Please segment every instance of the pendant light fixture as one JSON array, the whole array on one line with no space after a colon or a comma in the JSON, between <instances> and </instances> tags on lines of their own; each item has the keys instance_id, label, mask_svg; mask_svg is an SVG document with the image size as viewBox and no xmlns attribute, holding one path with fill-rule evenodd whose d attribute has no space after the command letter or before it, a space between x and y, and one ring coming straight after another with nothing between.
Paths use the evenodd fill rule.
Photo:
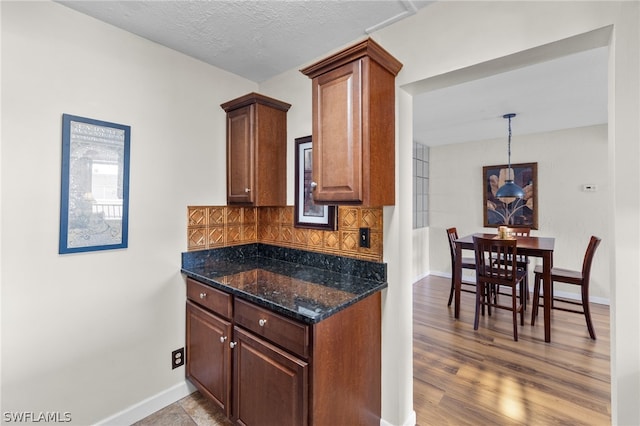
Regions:
<instances>
[{"instance_id":1,"label":"pendant light fixture","mask_svg":"<svg viewBox=\"0 0 640 426\"><path fill-rule=\"evenodd\" d=\"M505 181L504 185L499 188L495 195L498 198L524 198L524 192L521 187L514 183L513 178L513 172L511 168L511 119L517 115L514 113L504 114L502 117L509 120L508 129L508 161L507 178Z\"/></svg>"}]
</instances>

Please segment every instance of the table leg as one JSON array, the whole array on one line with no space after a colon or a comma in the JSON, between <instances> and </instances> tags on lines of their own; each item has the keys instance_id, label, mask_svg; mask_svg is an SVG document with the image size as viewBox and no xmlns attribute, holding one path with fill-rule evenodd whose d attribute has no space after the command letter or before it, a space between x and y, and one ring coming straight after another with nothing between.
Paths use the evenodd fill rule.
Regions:
<instances>
[{"instance_id":1,"label":"table leg","mask_svg":"<svg viewBox=\"0 0 640 426\"><path fill-rule=\"evenodd\" d=\"M460 244L456 244L456 252L455 263L454 267L452 271L454 282L455 291L454 294L454 316L456 319L459 318L460 308L460 301L462 269L461 263L462 255L462 249Z\"/></svg>"},{"instance_id":2,"label":"table leg","mask_svg":"<svg viewBox=\"0 0 640 426\"><path fill-rule=\"evenodd\" d=\"M544 309L544 326L545 342L551 342L551 313L552 295L551 288L552 284L551 279L552 255L550 252L543 255L543 287Z\"/></svg>"}]
</instances>

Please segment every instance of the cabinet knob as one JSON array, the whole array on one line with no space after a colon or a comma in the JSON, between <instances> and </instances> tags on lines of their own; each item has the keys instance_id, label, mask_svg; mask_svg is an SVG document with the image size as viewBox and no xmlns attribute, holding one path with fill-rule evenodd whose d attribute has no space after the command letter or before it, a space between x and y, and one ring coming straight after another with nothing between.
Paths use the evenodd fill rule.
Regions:
<instances>
[{"instance_id":1,"label":"cabinet knob","mask_svg":"<svg viewBox=\"0 0 640 426\"><path fill-rule=\"evenodd\" d=\"M237 344L236 342L231 342L229 343L230 347L231 348L233 349Z\"/></svg>"},{"instance_id":2,"label":"cabinet knob","mask_svg":"<svg viewBox=\"0 0 640 426\"><path fill-rule=\"evenodd\" d=\"M267 320L265 319L259 319L258 324L259 322L259 326L263 327L266 324Z\"/></svg>"},{"instance_id":3,"label":"cabinet knob","mask_svg":"<svg viewBox=\"0 0 640 426\"><path fill-rule=\"evenodd\" d=\"M220 342L223 343L227 340L227 336L220 336Z\"/></svg>"},{"instance_id":4,"label":"cabinet knob","mask_svg":"<svg viewBox=\"0 0 640 426\"><path fill-rule=\"evenodd\" d=\"M201 298L199 299L204 299L207 295L206 293L200 293L199 297Z\"/></svg>"},{"instance_id":5,"label":"cabinet knob","mask_svg":"<svg viewBox=\"0 0 640 426\"><path fill-rule=\"evenodd\" d=\"M312 181L311 183L310 181L310 186L312 190L314 189L319 185L316 182Z\"/></svg>"},{"instance_id":6,"label":"cabinet knob","mask_svg":"<svg viewBox=\"0 0 640 426\"><path fill-rule=\"evenodd\" d=\"M252 190L250 188L245 188L245 193L248 193Z\"/></svg>"}]
</instances>

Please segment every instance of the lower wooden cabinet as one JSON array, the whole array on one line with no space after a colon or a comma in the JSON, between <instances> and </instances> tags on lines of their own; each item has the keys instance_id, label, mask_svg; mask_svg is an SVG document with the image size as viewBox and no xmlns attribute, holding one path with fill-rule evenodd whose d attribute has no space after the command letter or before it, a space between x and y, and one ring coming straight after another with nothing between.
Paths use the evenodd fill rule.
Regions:
<instances>
[{"instance_id":1,"label":"lower wooden cabinet","mask_svg":"<svg viewBox=\"0 0 640 426\"><path fill-rule=\"evenodd\" d=\"M187 300L186 311L186 346L187 350L186 375L197 388L206 396L217 403L229 418L231 414L231 376L232 372L231 351L229 344L229 338L232 334L232 328L231 323Z\"/></svg>"},{"instance_id":2,"label":"lower wooden cabinet","mask_svg":"<svg viewBox=\"0 0 640 426\"><path fill-rule=\"evenodd\" d=\"M203 394L218 404L229 418L239 425L315 426L356 425L379 425L381 405L381 293L376 293L315 324L305 324L214 289L187 278L187 309L186 326L187 376Z\"/></svg>"},{"instance_id":3,"label":"lower wooden cabinet","mask_svg":"<svg viewBox=\"0 0 640 426\"><path fill-rule=\"evenodd\" d=\"M234 412L237 423L248 425L299 426L307 425L308 373L308 363L235 326L234 335L236 345L234 349Z\"/></svg>"}]
</instances>

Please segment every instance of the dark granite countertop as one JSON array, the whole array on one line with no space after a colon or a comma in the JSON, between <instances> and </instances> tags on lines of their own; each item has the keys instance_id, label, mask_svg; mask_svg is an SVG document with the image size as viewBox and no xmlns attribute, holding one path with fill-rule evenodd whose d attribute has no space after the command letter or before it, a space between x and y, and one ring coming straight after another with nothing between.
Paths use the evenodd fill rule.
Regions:
<instances>
[{"instance_id":1,"label":"dark granite countertop","mask_svg":"<svg viewBox=\"0 0 640 426\"><path fill-rule=\"evenodd\" d=\"M267 245L258 243L224 248L182 253L182 271L186 276L291 318L310 324L318 322L370 295L387 287L386 276L386 264Z\"/></svg>"}]
</instances>

